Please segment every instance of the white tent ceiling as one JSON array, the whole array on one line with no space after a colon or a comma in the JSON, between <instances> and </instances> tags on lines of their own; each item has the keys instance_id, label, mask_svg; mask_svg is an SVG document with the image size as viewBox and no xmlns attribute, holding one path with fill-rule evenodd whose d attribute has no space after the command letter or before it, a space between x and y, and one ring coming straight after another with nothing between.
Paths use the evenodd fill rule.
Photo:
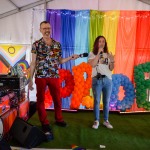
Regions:
<instances>
[{"instance_id":1,"label":"white tent ceiling","mask_svg":"<svg viewBox=\"0 0 150 150\"><path fill-rule=\"evenodd\" d=\"M45 20L45 9L62 9L81 10L89 9L92 10L99 10L103 11L107 10L146 10L150 11L150 5L147 4L140 1L150 1L150 0L97 0L0 0L0 44L3 43L12 43L27 44L31 44L34 40L38 39L41 35L39 31L39 25L41 21Z\"/></svg>"},{"instance_id":2,"label":"white tent ceiling","mask_svg":"<svg viewBox=\"0 0 150 150\"><path fill-rule=\"evenodd\" d=\"M22 11L27 9L32 8L39 5L44 4L46 5L49 2L54 0L0 0L0 18L3 18L12 14Z\"/></svg>"},{"instance_id":3,"label":"white tent ceiling","mask_svg":"<svg viewBox=\"0 0 150 150\"><path fill-rule=\"evenodd\" d=\"M70 0L4 0L0 0L0 19L11 15L21 11L29 9L42 4L45 4L45 8L47 8L46 5L48 2L54 1L56 1L47 6L51 6L50 5L57 7L55 6L60 7L59 3L60 4L63 5L67 2L68 5L75 4L78 6L76 7L80 7L78 3L78 2ZM149 8L150 8L149 6L145 6L149 4L150 6L150 0L134 0L126 1L126 2L122 0L112 0L114 1L106 0L87 0L90 1L90 5L95 3L97 1L98 8L105 8L107 5L107 7L106 11L111 5L111 7L116 6L115 8L117 8L118 4L121 2L123 6L125 3L129 3L128 8L132 9L130 8L130 4L131 5L133 9L139 9L139 7L137 7L143 3L143 5L142 9L146 7ZM85 6L84 0L83 1L81 0L80 3L82 6L81 2L83 2ZM132 4L129 2L132 1ZM89 7L88 5L87 5L86 3L87 7ZM114 7L113 9L115 10ZM88 8L90 9L92 8ZM137 6L134 6L135 5Z\"/></svg>"},{"instance_id":4,"label":"white tent ceiling","mask_svg":"<svg viewBox=\"0 0 150 150\"><path fill-rule=\"evenodd\" d=\"M0 14L2 14L13 10L18 9L22 7L30 4L36 2L40 0L0 0Z\"/></svg>"}]
</instances>

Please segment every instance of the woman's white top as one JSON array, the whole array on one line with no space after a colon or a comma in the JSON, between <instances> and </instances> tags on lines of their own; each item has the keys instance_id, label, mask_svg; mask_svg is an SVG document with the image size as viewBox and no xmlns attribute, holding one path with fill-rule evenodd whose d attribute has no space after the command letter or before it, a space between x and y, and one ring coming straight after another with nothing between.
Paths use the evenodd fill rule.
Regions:
<instances>
[{"instance_id":1,"label":"woman's white top","mask_svg":"<svg viewBox=\"0 0 150 150\"><path fill-rule=\"evenodd\" d=\"M103 55L102 53L98 62L97 66L92 68L92 77L95 77L97 74L98 73L102 74L100 75L105 75L110 79L112 79L112 73L109 68L110 59L108 57L107 53L103 53ZM97 56L92 52L90 52L88 59L88 60L93 59Z\"/></svg>"}]
</instances>

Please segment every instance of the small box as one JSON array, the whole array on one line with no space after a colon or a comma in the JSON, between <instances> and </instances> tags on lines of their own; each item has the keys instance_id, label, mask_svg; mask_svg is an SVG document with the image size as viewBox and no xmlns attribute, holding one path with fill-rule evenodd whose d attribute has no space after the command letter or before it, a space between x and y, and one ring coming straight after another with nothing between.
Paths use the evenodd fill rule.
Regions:
<instances>
[{"instance_id":1,"label":"small box","mask_svg":"<svg viewBox=\"0 0 150 150\"><path fill-rule=\"evenodd\" d=\"M30 103L28 99L27 99L23 101L18 104L18 117L22 118L24 120L28 120L29 116L29 105Z\"/></svg>"},{"instance_id":2,"label":"small box","mask_svg":"<svg viewBox=\"0 0 150 150\"><path fill-rule=\"evenodd\" d=\"M8 95L1 97L0 102L0 115L4 113L5 112L10 109L10 100Z\"/></svg>"},{"instance_id":3,"label":"small box","mask_svg":"<svg viewBox=\"0 0 150 150\"><path fill-rule=\"evenodd\" d=\"M14 92L18 98L19 101L24 101L26 96L25 92L25 88L21 88L23 89L13 89Z\"/></svg>"},{"instance_id":4,"label":"small box","mask_svg":"<svg viewBox=\"0 0 150 150\"><path fill-rule=\"evenodd\" d=\"M13 108L14 109L11 109L2 115L0 117L0 124L2 124L2 128L3 132L2 130L2 136L5 136L9 131L13 123L17 116L17 109Z\"/></svg>"},{"instance_id":5,"label":"small box","mask_svg":"<svg viewBox=\"0 0 150 150\"><path fill-rule=\"evenodd\" d=\"M4 87L5 86L6 86L12 89L21 89L25 87L25 82L23 77L18 77L8 76L2 77L4 76L0 76L0 86Z\"/></svg>"},{"instance_id":6,"label":"small box","mask_svg":"<svg viewBox=\"0 0 150 150\"><path fill-rule=\"evenodd\" d=\"M14 92L10 92L8 93L7 94L7 95L0 97L0 104L1 102L1 101L5 101L5 100L13 98L15 95L15 93Z\"/></svg>"},{"instance_id":7,"label":"small box","mask_svg":"<svg viewBox=\"0 0 150 150\"><path fill-rule=\"evenodd\" d=\"M2 105L0 103L0 116L7 112L9 109L10 111L10 106Z\"/></svg>"}]
</instances>

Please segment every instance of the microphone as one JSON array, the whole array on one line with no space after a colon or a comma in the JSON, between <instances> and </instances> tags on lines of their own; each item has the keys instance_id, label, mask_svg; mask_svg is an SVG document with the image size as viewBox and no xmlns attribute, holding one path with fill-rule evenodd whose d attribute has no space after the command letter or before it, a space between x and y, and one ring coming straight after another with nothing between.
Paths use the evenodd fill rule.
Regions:
<instances>
[{"instance_id":1,"label":"microphone","mask_svg":"<svg viewBox=\"0 0 150 150\"><path fill-rule=\"evenodd\" d=\"M100 54L100 58L104 57L103 56L103 52L101 50ZM102 44L99 48L103 48Z\"/></svg>"},{"instance_id":2,"label":"microphone","mask_svg":"<svg viewBox=\"0 0 150 150\"><path fill-rule=\"evenodd\" d=\"M100 54L100 58L103 58L103 52L101 50Z\"/></svg>"},{"instance_id":3,"label":"microphone","mask_svg":"<svg viewBox=\"0 0 150 150\"><path fill-rule=\"evenodd\" d=\"M84 57L88 57L88 53L82 53L84 54L79 54L79 57L83 58ZM73 55L72 58L74 58Z\"/></svg>"},{"instance_id":4,"label":"microphone","mask_svg":"<svg viewBox=\"0 0 150 150\"><path fill-rule=\"evenodd\" d=\"M78 56L82 58L83 57L88 57L88 53L84 53L82 54L81 54Z\"/></svg>"}]
</instances>

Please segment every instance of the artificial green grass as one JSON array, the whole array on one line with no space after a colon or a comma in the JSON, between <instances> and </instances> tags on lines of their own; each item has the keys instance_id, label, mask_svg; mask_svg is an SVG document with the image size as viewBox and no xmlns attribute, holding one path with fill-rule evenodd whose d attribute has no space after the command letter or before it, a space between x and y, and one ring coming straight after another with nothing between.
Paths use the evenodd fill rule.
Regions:
<instances>
[{"instance_id":1,"label":"artificial green grass","mask_svg":"<svg viewBox=\"0 0 150 150\"><path fill-rule=\"evenodd\" d=\"M99 127L99 129L95 130L91 128L92 125L94 120L94 116L92 111L82 111L74 113L67 112L63 112L64 119L68 124L68 126L64 128L63 127L59 127L54 124L54 112L52 111L48 111L48 118L49 118L54 135L54 140L49 142L45 142L38 146L38 147L45 148L54 148L71 149L71 145L73 144L90 149L100 149L99 147L100 145L104 145L106 146L105 150L150 150L150 114L130 114L122 115L118 114L110 113L109 121L110 121L114 128L115 129L108 129L102 125L103 119L103 115L101 112L101 124ZM40 122L39 122L37 113L35 113L28 122L39 127L40 127Z\"/></svg>"}]
</instances>

